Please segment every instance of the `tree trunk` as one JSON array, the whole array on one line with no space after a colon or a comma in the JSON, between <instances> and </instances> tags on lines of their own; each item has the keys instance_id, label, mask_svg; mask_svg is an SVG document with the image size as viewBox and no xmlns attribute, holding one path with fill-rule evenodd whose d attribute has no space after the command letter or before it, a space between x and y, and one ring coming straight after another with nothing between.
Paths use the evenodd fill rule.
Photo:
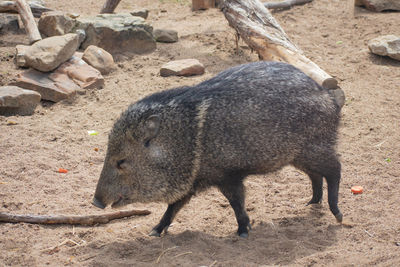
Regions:
<instances>
[{"instance_id":1,"label":"tree trunk","mask_svg":"<svg viewBox=\"0 0 400 267\"><path fill-rule=\"evenodd\" d=\"M101 14L108 13L113 13L116 8L121 0L106 0L105 4L103 6L101 11L100 12Z\"/></svg>"},{"instance_id":2,"label":"tree trunk","mask_svg":"<svg viewBox=\"0 0 400 267\"><path fill-rule=\"evenodd\" d=\"M42 39L39 31L35 21L31 10L29 5L27 4L25 0L17 0L15 1L17 9L29 38L30 44Z\"/></svg>"},{"instance_id":3,"label":"tree trunk","mask_svg":"<svg viewBox=\"0 0 400 267\"><path fill-rule=\"evenodd\" d=\"M333 89L337 88L337 80L333 78L304 55L303 52L292 43L284 31L268 10L266 9L262 3L257 0L230 0L224 2L223 9L224 14L229 23L249 46L258 53L260 59L264 60L283 61L293 65L300 69L322 86L329 89Z\"/></svg>"}]
</instances>

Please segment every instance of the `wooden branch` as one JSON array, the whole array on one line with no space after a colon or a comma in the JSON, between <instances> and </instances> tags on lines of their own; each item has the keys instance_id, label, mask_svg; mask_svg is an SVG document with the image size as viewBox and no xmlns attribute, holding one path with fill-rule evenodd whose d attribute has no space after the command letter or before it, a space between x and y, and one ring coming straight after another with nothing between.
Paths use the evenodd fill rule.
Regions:
<instances>
[{"instance_id":1,"label":"wooden branch","mask_svg":"<svg viewBox=\"0 0 400 267\"><path fill-rule=\"evenodd\" d=\"M101 11L100 12L101 14L108 13L113 13L115 9L118 5L121 0L106 0L105 4L103 6Z\"/></svg>"},{"instance_id":2,"label":"wooden branch","mask_svg":"<svg viewBox=\"0 0 400 267\"><path fill-rule=\"evenodd\" d=\"M249 46L258 53L260 59L264 60L283 61L293 65L300 69L322 86L329 89L333 89L337 88L337 80L333 78L304 55L302 51L293 44L279 24L259 0L232 0L225 1L222 8L225 16L229 23Z\"/></svg>"},{"instance_id":3,"label":"wooden branch","mask_svg":"<svg viewBox=\"0 0 400 267\"><path fill-rule=\"evenodd\" d=\"M78 216L56 215L17 215L6 213L0 212L0 222L17 223L22 222L36 224L63 224L84 225L105 224L112 220L121 218L128 217L135 215L147 215L151 213L150 211L146 210L130 210L128 211L120 211L99 215Z\"/></svg>"},{"instance_id":4,"label":"wooden branch","mask_svg":"<svg viewBox=\"0 0 400 267\"><path fill-rule=\"evenodd\" d=\"M15 1L17 8L18 12L24 25L25 29L27 33L31 44L37 41L42 39L39 31L35 21L31 10L29 6L26 2L25 0L17 0Z\"/></svg>"},{"instance_id":5,"label":"wooden branch","mask_svg":"<svg viewBox=\"0 0 400 267\"><path fill-rule=\"evenodd\" d=\"M18 10L15 1L4 1L0 2L0 13L18 13ZM35 2L29 2L29 5L33 14L34 17L40 17L43 12L52 11L52 9L45 7Z\"/></svg>"},{"instance_id":6,"label":"wooden branch","mask_svg":"<svg viewBox=\"0 0 400 267\"><path fill-rule=\"evenodd\" d=\"M264 6L269 9L288 9L295 5L300 5L308 3L314 1L312 0L284 0L286 1L278 2L268 2L264 3Z\"/></svg>"}]
</instances>

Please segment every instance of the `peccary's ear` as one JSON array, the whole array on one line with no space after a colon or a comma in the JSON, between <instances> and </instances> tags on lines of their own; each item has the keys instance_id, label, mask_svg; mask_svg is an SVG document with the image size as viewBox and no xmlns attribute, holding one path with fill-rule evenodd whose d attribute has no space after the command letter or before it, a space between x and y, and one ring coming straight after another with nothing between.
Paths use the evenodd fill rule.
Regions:
<instances>
[{"instance_id":1,"label":"peccary's ear","mask_svg":"<svg viewBox=\"0 0 400 267\"><path fill-rule=\"evenodd\" d=\"M150 115L146 120L144 124L144 138L145 144L148 144L149 141L157 136L159 131L160 123L160 119L158 115Z\"/></svg>"}]
</instances>

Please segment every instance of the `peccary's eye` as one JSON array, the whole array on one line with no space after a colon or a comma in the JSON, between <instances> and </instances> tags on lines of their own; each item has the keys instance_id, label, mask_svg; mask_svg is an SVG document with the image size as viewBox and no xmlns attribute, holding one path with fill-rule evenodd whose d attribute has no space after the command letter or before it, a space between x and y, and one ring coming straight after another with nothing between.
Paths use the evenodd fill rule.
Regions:
<instances>
[{"instance_id":1,"label":"peccary's eye","mask_svg":"<svg viewBox=\"0 0 400 267\"><path fill-rule=\"evenodd\" d=\"M119 169L123 169L123 165L121 164L124 164L125 160L123 158L122 160L118 160L117 163L117 168Z\"/></svg>"},{"instance_id":2,"label":"peccary's eye","mask_svg":"<svg viewBox=\"0 0 400 267\"><path fill-rule=\"evenodd\" d=\"M150 140L147 140L144 144L144 145L146 148L149 147L150 143Z\"/></svg>"}]
</instances>

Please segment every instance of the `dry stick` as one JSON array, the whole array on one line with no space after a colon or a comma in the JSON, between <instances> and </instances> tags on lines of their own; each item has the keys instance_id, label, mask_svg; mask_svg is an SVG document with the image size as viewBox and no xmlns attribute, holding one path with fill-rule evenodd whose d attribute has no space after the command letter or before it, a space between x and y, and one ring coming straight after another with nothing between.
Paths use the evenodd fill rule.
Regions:
<instances>
[{"instance_id":1,"label":"dry stick","mask_svg":"<svg viewBox=\"0 0 400 267\"><path fill-rule=\"evenodd\" d=\"M179 246L173 246L175 247L171 247L167 249L162 251L158 258L157 257L156 263L159 263L161 259L162 256L167 252L178 247Z\"/></svg>"},{"instance_id":2,"label":"dry stick","mask_svg":"<svg viewBox=\"0 0 400 267\"><path fill-rule=\"evenodd\" d=\"M121 0L106 0L105 4L103 6L101 11L100 12L101 14L108 13L113 13L115 9L118 5L120 1Z\"/></svg>"},{"instance_id":3,"label":"dry stick","mask_svg":"<svg viewBox=\"0 0 400 267\"><path fill-rule=\"evenodd\" d=\"M268 2L264 3L264 6L269 9L286 9L290 8L295 5L300 5L308 3L314 1L312 0L285 0L287 1L277 2Z\"/></svg>"},{"instance_id":4,"label":"dry stick","mask_svg":"<svg viewBox=\"0 0 400 267\"><path fill-rule=\"evenodd\" d=\"M84 225L105 224L112 220L121 218L128 217L135 215L147 215L151 213L150 211L146 210L130 210L128 211L120 211L99 215L76 216L58 215L17 215L6 213L0 212L0 222L16 223L23 222L37 224L63 224Z\"/></svg>"},{"instance_id":5,"label":"dry stick","mask_svg":"<svg viewBox=\"0 0 400 267\"><path fill-rule=\"evenodd\" d=\"M37 26L34 19L32 12L29 6L26 2L25 0L15 0L18 12L24 25L29 38L31 44L37 41L42 39Z\"/></svg>"},{"instance_id":6,"label":"dry stick","mask_svg":"<svg viewBox=\"0 0 400 267\"><path fill-rule=\"evenodd\" d=\"M0 2L0 13L18 13L18 10L15 1L4 1ZM33 14L34 17L40 17L43 12L52 11L52 9L45 7L35 2L29 2L29 5Z\"/></svg>"},{"instance_id":7,"label":"dry stick","mask_svg":"<svg viewBox=\"0 0 400 267\"><path fill-rule=\"evenodd\" d=\"M337 89L337 81L304 55L302 51L293 44L279 24L259 0L231 0L224 2L223 7L224 14L229 23L243 39L251 49L256 50L261 60L283 61L291 64L300 69L322 86L329 89Z\"/></svg>"}]
</instances>

